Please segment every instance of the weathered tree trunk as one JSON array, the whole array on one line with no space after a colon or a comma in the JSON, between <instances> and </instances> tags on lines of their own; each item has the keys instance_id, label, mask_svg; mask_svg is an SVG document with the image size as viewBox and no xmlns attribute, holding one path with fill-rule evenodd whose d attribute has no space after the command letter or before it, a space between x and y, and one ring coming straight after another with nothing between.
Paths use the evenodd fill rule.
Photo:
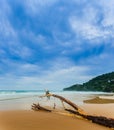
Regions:
<instances>
[{"instance_id":1,"label":"weathered tree trunk","mask_svg":"<svg viewBox=\"0 0 114 130\"><path fill-rule=\"evenodd\" d=\"M78 106L69 100L63 97L58 95L53 94L50 96L52 96L59 99L64 102L68 104L76 110L82 112L84 111L80 108L78 107L80 106Z\"/></svg>"},{"instance_id":2,"label":"weathered tree trunk","mask_svg":"<svg viewBox=\"0 0 114 130\"><path fill-rule=\"evenodd\" d=\"M50 110L41 106L38 104L33 104L32 107L32 109L36 111L40 110L50 112L52 112L52 110Z\"/></svg>"},{"instance_id":3,"label":"weathered tree trunk","mask_svg":"<svg viewBox=\"0 0 114 130\"><path fill-rule=\"evenodd\" d=\"M89 115L85 115L73 110L69 109L65 109L65 110L70 112L70 113L78 115L86 119L90 120L94 123L96 123L110 128L114 128L114 119L108 118L101 116L95 116Z\"/></svg>"},{"instance_id":4,"label":"weathered tree trunk","mask_svg":"<svg viewBox=\"0 0 114 130\"><path fill-rule=\"evenodd\" d=\"M58 95L52 94L52 96L58 98L64 102L65 102L71 106L76 110L78 110L80 108L75 104L70 101L71 100L66 99L63 97Z\"/></svg>"},{"instance_id":5,"label":"weathered tree trunk","mask_svg":"<svg viewBox=\"0 0 114 130\"><path fill-rule=\"evenodd\" d=\"M65 110L73 114L79 115L80 116L86 119L90 120L94 123L96 123L110 128L114 128L114 119L109 118L101 116L97 116L89 115L85 114L85 112L75 104L69 100L64 98L64 97L57 95L53 94L50 94L46 95L43 97L48 96L52 96L59 99L63 102L67 103L68 104L76 110L66 109ZM33 104L32 107L33 110L41 110L49 112L51 112L53 111L46 108L42 107L38 104Z\"/></svg>"}]
</instances>

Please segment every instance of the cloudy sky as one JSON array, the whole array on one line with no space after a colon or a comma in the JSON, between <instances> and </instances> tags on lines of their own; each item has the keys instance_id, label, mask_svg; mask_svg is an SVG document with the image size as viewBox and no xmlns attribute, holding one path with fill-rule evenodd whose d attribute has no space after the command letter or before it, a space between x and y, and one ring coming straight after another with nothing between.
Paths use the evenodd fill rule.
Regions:
<instances>
[{"instance_id":1,"label":"cloudy sky","mask_svg":"<svg viewBox=\"0 0 114 130\"><path fill-rule=\"evenodd\" d=\"M0 89L42 89L46 88L51 89L62 89L76 83L83 83L100 74L106 73L114 71L114 0L98 0L100 1L92 0L27 0L0 0Z\"/></svg>"}]
</instances>

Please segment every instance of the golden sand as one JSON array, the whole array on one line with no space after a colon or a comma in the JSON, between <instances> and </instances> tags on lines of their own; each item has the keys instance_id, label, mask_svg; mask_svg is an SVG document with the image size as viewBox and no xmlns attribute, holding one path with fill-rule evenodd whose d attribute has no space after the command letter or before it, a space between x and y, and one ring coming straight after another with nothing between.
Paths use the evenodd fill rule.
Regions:
<instances>
[{"instance_id":1,"label":"golden sand","mask_svg":"<svg viewBox=\"0 0 114 130\"><path fill-rule=\"evenodd\" d=\"M53 113L47 112L36 111L24 110L16 110L12 111L0 111L0 130L110 130L112 129L96 124L84 119L77 116L68 116L70 115L62 112L64 111L55 112L57 113L51 112ZM112 101L112 99L103 99L96 98L91 100L85 101L89 103L87 104L85 103L81 106L80 107L89 115L106 116L104 117L114 118L114 104Z\"/></svg>"},{"instance_id":2,"label":"golden sand","mask_svg":"<svg viewBox=\"0 0 114 130\"><path fill-rule=\"evenodd\" d=\"M110 130L110 129L103 126L98 125L86 120L74 117L63 115L53 113L43 112L26 111L22 110L23 111L5 111L0 112L0 130Z\"/></svg>"}]
</instances>

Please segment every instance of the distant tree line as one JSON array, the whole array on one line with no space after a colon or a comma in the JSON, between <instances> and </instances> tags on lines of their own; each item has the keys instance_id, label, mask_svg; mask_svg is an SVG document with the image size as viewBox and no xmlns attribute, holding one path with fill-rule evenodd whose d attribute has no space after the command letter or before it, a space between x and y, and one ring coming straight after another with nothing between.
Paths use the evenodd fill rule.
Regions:
<instances>
[{"instance_id":1,"label":"distant tree line","mask_svg":"<svg viewBox=\"0 0 114 130\"><path fill-rule=\"evenodd\" d=\"M112 73L103 74L92 79L87 82L86 82L82 84L76 84L71 86L67 88L62 89L65 91L95 91L110 92L114 92L114 72L110 72Z\"/></svg>"}]
</instances>

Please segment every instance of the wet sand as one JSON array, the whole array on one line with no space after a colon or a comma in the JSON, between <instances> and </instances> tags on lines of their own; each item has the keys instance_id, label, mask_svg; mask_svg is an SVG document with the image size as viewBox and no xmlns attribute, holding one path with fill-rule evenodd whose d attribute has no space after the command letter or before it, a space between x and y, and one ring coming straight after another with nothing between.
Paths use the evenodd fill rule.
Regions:
<instances>
[{"instance_id":1,"label":"wet sand","mask_svg":"<svg viewBox=\"0 0 114 130\"><path fill-rule=\"evenodd\" d=\"M101 97L96 97L92 99L86 100L84 100L84 103L88 103L99 104L107 104L114 103L114 96L112 96L112 98L108 96L99 96Z\"/></svg>"}]
</instances>

